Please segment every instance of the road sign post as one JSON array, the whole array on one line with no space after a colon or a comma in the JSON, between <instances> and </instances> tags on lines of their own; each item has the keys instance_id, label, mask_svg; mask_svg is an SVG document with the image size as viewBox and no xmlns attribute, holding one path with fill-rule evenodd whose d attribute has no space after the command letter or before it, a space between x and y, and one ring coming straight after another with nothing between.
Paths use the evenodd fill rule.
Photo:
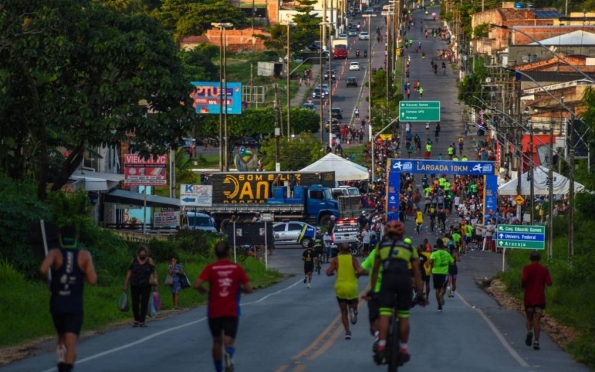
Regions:
<instances>
[{"instance_id":1,"label":"road sign post","mask_svg":"<svg viewBox=\"0 0 595 372\"><path fill-rule=\"evenodd\" d=\"M400 122L438 122L441 120L440 111L440 101L400 101L399 106L399 118Z\"/></svg>"}]
</instances>

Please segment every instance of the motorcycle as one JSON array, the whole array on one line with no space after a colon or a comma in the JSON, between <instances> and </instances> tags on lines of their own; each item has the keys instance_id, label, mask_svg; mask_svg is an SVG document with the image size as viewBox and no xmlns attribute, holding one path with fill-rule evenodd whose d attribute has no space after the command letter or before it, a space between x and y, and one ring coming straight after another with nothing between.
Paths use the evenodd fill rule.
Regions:
<instances>
[{"instance_id":1,"label":"motorcycle","mask_svg":"<svg viewBox=\"0 0 595 372\"><path fill-rule=\"evenodd\" d=\"M358 50L356 50L355 54L357 58L359 58L360 54L359 48Z\"/></svg>"},{"instance_id":2,"label":"motorcycle","mask_svg":"<svg viewBox=\"0 0 595 372\"><path fill-rule=\"evenodd\" d=\"M367 58L368 54L366 50L364 52L364 58Z\"/></svg>"}]
</instances>

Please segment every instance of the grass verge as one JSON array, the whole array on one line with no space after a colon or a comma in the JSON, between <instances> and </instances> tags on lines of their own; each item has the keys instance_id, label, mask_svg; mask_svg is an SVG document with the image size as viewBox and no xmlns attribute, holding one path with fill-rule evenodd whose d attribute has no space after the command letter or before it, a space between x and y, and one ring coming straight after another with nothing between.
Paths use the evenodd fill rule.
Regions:
<instances>
[{"instance_id":1,"label":"grass verge","mask_svg":"<svg viewBox=\"0 0 595 372\"><path fill-rule=\"evenodd\" d=\"M547 289L547 314L561 324L572 328L578 332L578 337L562 345L576 360L587 365L591 368L595 368L595 323L593 323L593 314L595 314L595 299L592 295L595 291L595 283L592 279L593 271L593 253L589 252L575 255L569 263L567 251L567 239L564 235L554 239L553 259L548 261L545 256L545 252L542 252L542 263L549 268L552 276L553 286ZM524 250L509 250L506 254L509 269L497 276L506 284L507 291L518 299L522 300L521 278L523 266L529 263L529 252ZM580 241L578 235L576 241Z\"/></svg>"},{"instance_id":2,"label":"grass verge","mask_svg":"<svg viewBox=\"0 0 595 372\"><path fill-rule=\"evenodd\" d=\"M0 282L4 283L0 298L0 313L4 316L0 326L0 348L16 346L25 342L48 336L54 336L55 333L49 312L49 293L44 283L27 281L23 276L6 263L0 263ZM125 273L122 273L122 282L107 286L100 286L96 287L86 286L84 299L85 307L85 316L83 328L83 332L97 330L128 320L132 321L132 312L123 313L119 311L117 306ZM256 260L248 258L243 266L251 280L252 285L256 288L264 288L282 280L284 276L276 271L266 271L264 265ZM192 282L197 277L206 264L213 261L202 258L194 258L187 256L180 257L182 263L187 262L183 268ZM195 307L205 302L205 297L191 289L185 289L180 296L180 307L185 308ZM162 310L172 309L172 297L169 287L161 284L159 290L163 305ZM166 273L167 263L157 264L160 283L163 283Z\"/></svg>"}]
</instances>

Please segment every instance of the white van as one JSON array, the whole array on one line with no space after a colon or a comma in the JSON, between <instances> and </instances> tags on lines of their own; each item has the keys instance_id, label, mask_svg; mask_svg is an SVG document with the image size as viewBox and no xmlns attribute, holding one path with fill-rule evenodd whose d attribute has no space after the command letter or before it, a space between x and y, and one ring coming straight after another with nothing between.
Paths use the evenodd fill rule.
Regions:
<instances>
[{"instance_id":1,"label":"white van","mask_svg":"<svg viewBox=\"0 0 595 372\"><path fill-rule=\"evenodd\" d=\"M182 226L186 229L197 230L201 230L211 232L217 232L215 225L215 219L209 215L204 213L190 212L186 212L184 216Z\"/></svg>"}]
</instances>

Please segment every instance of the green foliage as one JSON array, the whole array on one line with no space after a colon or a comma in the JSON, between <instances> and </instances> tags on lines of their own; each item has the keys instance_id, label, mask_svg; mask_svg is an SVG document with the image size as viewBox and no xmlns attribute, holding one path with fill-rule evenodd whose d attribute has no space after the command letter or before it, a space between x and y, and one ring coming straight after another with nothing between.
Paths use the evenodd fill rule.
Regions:
<instances>
[{"instance_id":1,"label":"green foliage","mask_svg":"<svg viewBox=\"0 0 595 372\"><path fill-rule=\"evenodd\" d=\"M59 191L50 193L47 200L51 207L52 217L53 215L52 222L61 227L67 225L73 225L79 229L86 224L91 223L90 213L91 207L89 198L85 190L79 188L76 192L69 194Z\"/></svg>"},{"instance_id":2,"label":"green foliage","mask_svg":"<svg viewBox=\"0 0 595 372\"><path fill-rule=\"evenodd\" d=\"M143 13L124 14L91 1L59 0L34 0L25 2L13 0L4 2L0 10L0 86L4 87L0 92L0 130L8 140L0 143L0 164L12 178L18 179L33 173L38 181L38 198L45 199L46 183L51 182L54 190L59 190L80 164L87 149L102 146L117 145L128 140L128 133L135 133L135 141L131 149L146 157L151 153L164 153L168 144L173 143L187 132L189 123L183 120L191 110L190 97L191 86L184 76L176 45L160 24ZM56 156L56 148L67 148L70 152L69 157ZM147 107L153 111L153 115L146 115ZM52 161L58 164L56 168L49 168ZM147 106L138 104L145 99Z\"/></svg>"},{"instance_id":3,"label":"green foliage","mask_svg":"<svg viewBox=\"0 0 595 372\"><path fill-rule=\"evenodd\" d=\"M315 0L296 0L300 4L296 8L296 13L293 17L293 21L295 24L295 31L291 29L291 50L301 50L308 45L315 41L320 39L320 28L321 18L316 15L312 14L312 8L318 2Z\"/></svg>"},{"instance_id":4,"label":"green foliage","mask_svg":"<svg viewBox=\"0 0 595 372\"><path fill-rule=\"evenodd\" d=\"M279 159L282 170L299 170L314 162L324 156L326 152L321 142L310 133L304 132L290 139L284 137L279 139ZM263 158L264 171L275 171L276 142L275 138L270 138L262 144L261 151Z\"/></svg>"},{"instance_id":5,"label":"green foliage","mask_svg":"<svg viewBox=\"0 0 595 372\"><path fill-rule=\"evenodd\" d=\"M485 101L489 101L489 96L483 92L482 85L485 81L485 79L488 75L488 71L485 67L484 58L476 58L474 67L471 67L473 73L466 75L464 79L459 83L458 90L458 100L461 102L471 106L475 106L484 107L484 103L473 97L478 97Z\"/></svg>"},{"instance_id":6,"label":"green foliage","mask_svg":"<svg viewBox=\"0 0 595 372\"><path fill-rule=\"evenodd\" d=\"M592 321L592 315L595 311L595 298L591 295L595 289L595 255L592 248L595 244L595 239L591 233L595 228L595 222L592 218L592 209L586 214L578 212L573 226L575 230L575 255L570 259L568 254L567 227L568 222L566 218L558 217L554 221L553 259L549 260L545 257L545 252L542 253L542 263L549 267L553 281L553 286L547 289L548 314L564 325L572 327L579 332L579 337L564 347L573 355L575 359L592 367L595 367L595 345L592 341L595 337L595 328ZM529 252L524 250L508 250L506 256L509 269L498 276L506 283L509 292L518 298L522 298L521 281L522 267L529 263Z\"/></svg>"},{"instance_id":7,"label":"green foliage","mask_svg":"<svg viewBox=\"0 0 595 372\"><path fill-rule=\"evenodd\" d=\"M219 81L219 68L213 64L212 60L214 56L219 55L219 49L217 46L210 44L201 44L192 50L188 51L182 51L179 53L184 69L184 77L187 82L198 81Z\"/></svg>"},{"instance_id":8,"label":"green foliage","mask_svg":"<svg viewBox=\"0 0 595 372\"><path fill-rule=\"evenodd\" d=\"M39 201L35 197L35 187L30 183L12 180L0 173L0 214L2 217L0 220L0 259L10 263L18 270L25 272L36 272L39 259L35 257L29 248L28 234L29 228L32 224L42 219L46 220L50 219L51 214L49 206Z\"/></svg>"},{"instance_id":9,"label":"green foliage","mask_svg":"<svg viewBox=\"0 0 595 372\"><path fill-rule=\"evenodd\" d=\"M490 27L489 23L483 23L476 26L473 30L473 38L483 38L488 37Z\"/></svg>"},{"instance_id":10,"label":"green foliage","mask_svg":"<svg viewBox=\"0 0 595 372\"><path fill-rule=\"evenodd\" d=\"M245 15L241 9L232 5L226 1L216 0L199 1L193 0L163 0L161 7L153 12L153 16L161 22L163 26L174 34L175 39L186 36L197 35L202 35L208 29L212 28L211 23L230 22L236 27L241 27L246 21Z\"/></svg>"}]
</instances>

